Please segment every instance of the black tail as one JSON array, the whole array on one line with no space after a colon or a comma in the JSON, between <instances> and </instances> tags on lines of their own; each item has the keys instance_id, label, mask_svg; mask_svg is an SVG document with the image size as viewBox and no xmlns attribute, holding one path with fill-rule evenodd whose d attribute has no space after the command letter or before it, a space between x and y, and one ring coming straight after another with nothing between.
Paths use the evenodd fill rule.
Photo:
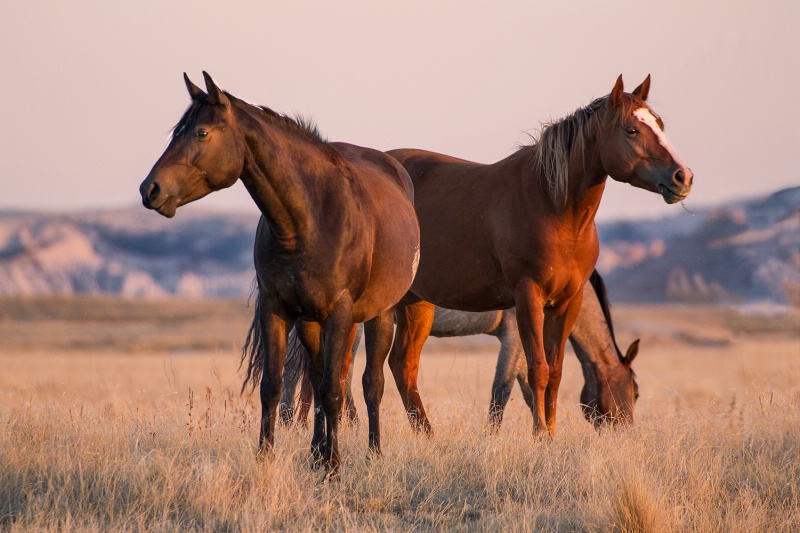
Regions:
<instances>
[{"instance_id":1,"label":"black tail","mask_svg":"<svg viewBox=\"0 0 800 533\"><path fill-rule=\"evenodd\" d=\"M615 348L618 356L621 361L624 361L624 356L617 344L610 312L610 306L605 285L603 280L597 270L594 270L591 275L589 280L596 294L600 304Z\"/></svg>"},{"instance_id":2,"label":"black tail","mask_svg":"<svg viewBox=\"0 0 800 533\"><path fill-rule=\"evenodd\" d=\"M249 385L251 392L260 384L264 366L265 356L265 348L262 338L262 334L260 324L260 299L256 298L254 313L254 317L248 332L242 351L242 355L239 367L240 370L247 360L247 370L241 391L243 394Z\"/></svg>"},{"instance_id":3,"label":"black tail","mask_svg":"<svg viewBox=\"0 0 800 533\"><path fill-rule=\"evenodd\" d=\"M252 392L261 382L266 354L266 347L264 343L260 326L260 300L256 298L253 320L249 329L243 348L239 369L247 362L247 369L241 392L244 393L248 386ZM302 376L308 369L309 359L306 349L301 343L294 328L289 335L287 343L287 353L283 372L295 372Z\"/></svg>"}]
</instances>

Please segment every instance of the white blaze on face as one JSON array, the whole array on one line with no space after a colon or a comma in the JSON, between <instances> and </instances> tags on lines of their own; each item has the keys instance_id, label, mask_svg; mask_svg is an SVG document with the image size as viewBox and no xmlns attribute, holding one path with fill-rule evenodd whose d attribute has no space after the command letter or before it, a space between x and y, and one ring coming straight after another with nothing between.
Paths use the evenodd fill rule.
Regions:
<instances>
[{"instance_id":1,"label":"white blaze on face","mask_svg":"<svg viewBox=\"0 0 800 533\"><path fill-rule=\"evenodd\" d=\"M667 139L663 131L659 126L656 118L647 107L641 107L632 114L641 122L651 128L659 143L670 155L677 165L686 168L686 167L672 146Z\"/></svg>"}]
</instances>

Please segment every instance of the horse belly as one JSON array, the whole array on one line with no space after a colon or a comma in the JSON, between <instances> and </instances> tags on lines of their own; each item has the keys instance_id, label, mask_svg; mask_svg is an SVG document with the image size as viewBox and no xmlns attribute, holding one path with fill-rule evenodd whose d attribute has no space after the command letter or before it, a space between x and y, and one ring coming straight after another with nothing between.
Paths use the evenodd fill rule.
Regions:
<instances>
[{"instance_id":1,"label":"horse belly","mask_svg":"<svg viewBox=\"0 0 800 533\"><path fill-rule=\"evenodd\" d=\"M482 220L461 220L453 213L448 213L441 210L437 213L434 206L418 206L417 211L420 220L421 238L421 255L419 269L411 289L414 294L441 307L466 311L484 311L504 309L514 305L513 293L506 281L499 261L495 255L490 230Z\"/></svg>"},{"instance_id":2,"label":"horse belly","mask_svg":"<svg viewBox=\"0 0 800 533\"><path fill-rule=\"evenodd\" d=\"M398 202L390 203L392 213L379 213L370 267L369 280L365 289L354 304L354 320L360 322L371 319L397 303L408 291L416 274L420 260L419 229L411 203L406 199L398 198Z\"/></svg>"}]
</instances>

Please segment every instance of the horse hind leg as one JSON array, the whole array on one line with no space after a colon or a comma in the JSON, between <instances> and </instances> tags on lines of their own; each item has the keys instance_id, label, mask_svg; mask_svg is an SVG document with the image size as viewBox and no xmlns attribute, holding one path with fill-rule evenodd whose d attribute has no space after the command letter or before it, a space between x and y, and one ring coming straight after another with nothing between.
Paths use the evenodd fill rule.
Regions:
<instances>
[{"instance_id":1,"label":"horse hind leg","mask_svg":"<svg viewBox=\"0 0 800 533\"><path fill-rule=\"evenodd\" d=\"M369 430L369 450L377 454L381 454L380 433L380 409L385 383L383 367L392 345L393 335L393 319L394 309L389 309L364 324L366 342L365 345L367 354L365 370L362 379L362 383L367 411Z\"/></svg>"},{"instance_id":2,"label":"horse hind leg","mask_svg":"<svg viewBox=\"0 0 800 533\"><path fill-rule=\"evenodd\" d=\"M286 427L291 427L293 423L295 415L295 395L298 382L307 379L308 354L298 337L297 330L293 328L289 334L287 344L287 355L284 367L282 382L282 388L279 406L279 419L282 425Z\"/></svg>"},{"instance_id":3,"label":"horse hind leg","mask_svg":"<svg viewBox=\"0 0 800 533\"><path fill-rule=\"evenodd\" d=\"M511 314L509 321L504 315L504 327L500 336L501 344L495 375L492 387L489 414L489 422L490 430L493 434L498 431L502 422L504 411L510 396L515 379L519 380L526 403L531 406L533 401L532 392L527 383L525 358L518 332L515 315Z\"/></svg>"},{"instance_id":4,"label":"horse hind leg","mask_svg":"<svg viewBox=\"0 0 800 533\"><path fill-rule=\"evenodd\" d=\"M349 422L351 426L355 425L358 421L358 413L353 395L352 388L354 369L353 362L360 343L363 330L363 325L359 324L351 347L350 354L349 368L344 383L344 391L345 411Z\"/></svg>"},{"instance_id":5,"label":"horse hind leg","mask_svg":"<svg viewBox=\"0 0 800 533\"><path fill-rule=\"evenodd\" d=\"M313 388L310 377L310 373L308 371L304 373L302 378L300 392L297 404L297 411L296 422L302 427L308 427L308 418L309 412L314 401Z\"/></svg>"},{"instance_id":6,"label":"horse hind leg","mask_svg":"<svg viewBox=\"0 0 800 533\"><path fill-rule=\"evenodd\" d=\"M417 383L421 350L430 333L433 322L435 306L431 303L422 300L410 301L402 301L396 308L397 327L395 335L395 342L389 357L389 364L402 399L411 425L417 431L424 431L427 435L432 435L432 428L422 402Z\"/></svg>"},{"instance_id":7,"label":"horse hind leg","mask_svg":"<svg viewBox=\"0 0 800 533\"><path fill-rule=\"evenodd\" d=\"M514 379L518 376L518 370L520 359L524 362L524 356L518 332L515 313L512 311L503 311L500 326L493 334L497 336L501 342L501 346L492 387L489 411L489 429L491 433L496 433L499 429L502 422L504 411L512 391Z\"/></svg>"},{"instance_id":8,"label":"horse hind leg","mask_svg":"<svg viewBox=\"0 0 800 533\"><path fill-rule=\"evenodd\" d=\"M343 393L343 408L340 414L340 420L347 414L349 425L354 425L353 416L357 419L357 415L352 396L352 389L351 385L352 381L353 368L352 364L353 360L352 351L353 353L353 347L359 326L358 324L354 324L351 330L347 344L348 348L345 353L342 370L341 381L341 386ZM354 414L351 416L351 409Z\"/></svg>"}]
</instances>

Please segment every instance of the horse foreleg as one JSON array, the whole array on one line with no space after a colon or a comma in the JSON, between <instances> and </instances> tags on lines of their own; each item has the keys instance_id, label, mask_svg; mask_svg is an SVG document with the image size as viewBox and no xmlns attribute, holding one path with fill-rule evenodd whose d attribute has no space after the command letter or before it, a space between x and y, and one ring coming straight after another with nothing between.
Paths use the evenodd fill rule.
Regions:
<instances>
[{"instance_id":1,"label":"horse foreleg","mask_svg":"<svg viewBox=\"0 0 800 533\"><path fill-rule=\"evenodd\" d=\"M554 435L556 430L557 397L562 373L565 345L580 309L582 298L582 289L571 299L557 309L545 309L544 340L548 363L550 371L545 396L546 421L549 432Z\"/></svg>"},{"instance_id":2,"label":"horse foreleg","mask_svg":"<svg viewBox=\"0 0 800 533\"><path fill-rule=\"evenodd\" d=\"M325 421L322 411L319 389L321 385L324 368L324 359L320 357L321 335L319 324L312 322L298 322L295 329L301 342L308 352L308 368L301 385L300 404L298 419L303 421L307 417L308 407L310 403L308 395L310 382L310 388L313 395L314 411L313 434L311 444L312 466L316 468L322 465L322 448L325 438Z\"/></svg>"},{"instance_id":3,"label":"horse foreleg","mask_svg":"<svg viewBox=\"0 0 800 533\"><path fill-rule=\"evenodd\" d=\"M260 387L260 397L262 409L261 417L259 443L259 451L265 454L273 449L277 408L281 391L283 369L286 353L286 341L287 327L291 329L291 324L277 314L266 310L266 306L262 306L263 311L259 317L262 337L262 343L265 348L262 376Z\"/></svg>"},{"instance_id":4,"label":"horse foreleg","mask_svg":"<svg viewBox=\"0 0 800 533\"><path fill-rule=\"evenodd\" d=\"M354 324L352 318L352 301L348 298L342 298L338 302L325 321L324 326L325 333L323 351L324 359L324 372L319 390L322 407L325 416L327 433L324 451L324 460L328 478L337 476L341 461L338 443L338 427L343 404L342 378L345 356L345 352L349 349L354 331Z\"/></svg>"},{"instance_id":5,"label":"horse foreleg","mask_svg":"<svg viewBox=\"0 0 800 533\"><path fill-rule=\"evenodd\" d=\"M362 379L362 384L367 410L369 429L369 449L377 454L381 454L379 413L384 389L384 378L383 367L392 344L394 310L390 309L365 323L365 346L367 354L366 361L366 367Z\"/></svg>"},{"instance_id":6,"label":"horse foreleg","mask_svg":"<svg viewBox=\"0 0 800 533\"><path fill-rule=\"evenodd\" d=\"M402 301L396 308L397 328L395 334L395 342L389 357L389 364L408 416L412 426L417 431L422 430L432 436L432 429L424 408L419 392L417 382L419 370L419 362L422 348L430 333L433 322L435 306L430 302L418 300L410 303Z\"/></svg>"},{"instance_id":7,"label":"horse foreleg","mask_svg":"<svg viewBox=\"0 0 800 533\"><path fill-rule=\"evenodd\" d=\"M541 434L547 430L545 411L545 393L549 380L549 367L546 357L543 339L545 299L541 288L530 280L521 281L515 291L516 310L517 320L521 343L525 352L528 371L528 381L533 394L533 402L532 409L534 433Z\"/></svg>"}]
</instances>

